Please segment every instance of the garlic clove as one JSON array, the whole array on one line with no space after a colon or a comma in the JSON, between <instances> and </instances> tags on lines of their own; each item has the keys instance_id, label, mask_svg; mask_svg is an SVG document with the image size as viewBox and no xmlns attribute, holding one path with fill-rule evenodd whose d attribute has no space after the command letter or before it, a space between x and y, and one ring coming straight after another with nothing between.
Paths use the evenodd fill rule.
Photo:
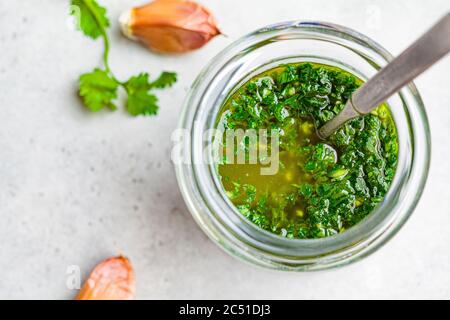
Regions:
<instances>
[{"instance_id":1,"label":"garlic clove","mask_svg":"<svg viewBox=\"0 0 450 320\"><path fill-rule=\"evenodd\" d=\"M164 53L180 53L190 51L202 47L214 37L221 33L217 26L216 20L207 9L194 1L186 0L156 0L146 5L132 9L121 15L120 22L124 35L134 40L139 40L152 50Z\"/></svg>"},{"instance_id":2,"label":"garlic clove","mask_svg":"<svg viewBox=\"0 0 450 320\"><path fill-rule=\"evenodd\" d=\"M132 266L129 260L122 256L110 258L102 262L96 266L80 291L76 299L79 300L130 300L134 298L135 292L135 278Z\"/></svg>"}]
</instances>

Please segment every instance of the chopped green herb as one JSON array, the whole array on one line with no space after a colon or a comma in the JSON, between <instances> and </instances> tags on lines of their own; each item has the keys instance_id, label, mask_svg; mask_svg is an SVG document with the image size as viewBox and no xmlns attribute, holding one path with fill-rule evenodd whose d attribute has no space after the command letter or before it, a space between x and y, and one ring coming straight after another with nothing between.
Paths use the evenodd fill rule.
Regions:
<instances>
[{"instance_id":1,"label":"chopped green herb","mask_svg":"<svg viewBox=\"0 0 450 320\"><path fill-rule=\"evenodd\" d=\"M260 169L265 166L260 159L257 164L236 164L232 162L219 164L219 170L224 188L232 201L244 216L261 228L288 238L318 238L330 236L344 231L361 221L382 201L394 177L397 163L398 149L397 131L388 107L382 104L373 113L348 122L326 141L319 140L314 127L319 127L340 112L351 95L362 83L356 76L337 68L313 63L301 63L281 66L265 72L251 79L235 91L224 104L218 125L232 129L278 129L280 133L279 171L274 175L260 175Z\"/></svg>"}]
</instances>

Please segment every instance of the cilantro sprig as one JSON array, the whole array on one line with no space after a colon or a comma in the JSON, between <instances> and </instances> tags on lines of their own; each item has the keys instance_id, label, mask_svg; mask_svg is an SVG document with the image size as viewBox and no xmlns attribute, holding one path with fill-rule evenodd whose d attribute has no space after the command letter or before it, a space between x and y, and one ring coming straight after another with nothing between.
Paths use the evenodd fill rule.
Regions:
<instances>
[{"instance_id":1,"label":"cilantro sprig","mask_svg":"<svg viewBox=\"0 0 450 320\"><path fill-rule=\"evenodd\" d=\"M132 77L126 81L120 81L113 74L109 65L109 59L110 43L107 31L110 25L106 9L98 4L96 0L71 0L71 5L79 9L70 13L73 15L77 14L79 30L85 35L95 40L102 37L104 46L103 57L103 68L96 68L91 72L81 75L79 79L79 94L85 106L93 112L97 112L106 108L112 110L116 110L117 106L114 102L118 95L118 90L120 87L124 89L128 96L126 104L126 109L132 116L147 115L156 115L159 109L158 102L158 98L151 92L155 89L163 89L171 86L177 81L177 77L176 73L163 71L160 76L155 80L151 82L149 73L143 73Z\"/></svg>"}]
</instances>

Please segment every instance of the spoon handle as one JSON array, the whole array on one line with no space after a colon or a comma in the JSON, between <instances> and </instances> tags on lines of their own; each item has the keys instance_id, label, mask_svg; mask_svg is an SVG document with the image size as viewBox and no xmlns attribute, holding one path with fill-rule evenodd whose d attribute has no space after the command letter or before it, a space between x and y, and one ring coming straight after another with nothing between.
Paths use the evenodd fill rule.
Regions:
<instances>
[{"instance_id":1,"label":"spoon handle","mask_svg":"<svg viewBox=\"0 0 450 320\"><path fill-rule=\"evenodd\" d=\"M322 138L326 138L348 120L369 113L380 104L385 101L404 86L444 56L450 51L450 13L448 13L441 19L434 26L391 62L383 68L373 77L353 93L343 110L334 118L319 129L319 134Z\"/></svg>"}]
</instances>

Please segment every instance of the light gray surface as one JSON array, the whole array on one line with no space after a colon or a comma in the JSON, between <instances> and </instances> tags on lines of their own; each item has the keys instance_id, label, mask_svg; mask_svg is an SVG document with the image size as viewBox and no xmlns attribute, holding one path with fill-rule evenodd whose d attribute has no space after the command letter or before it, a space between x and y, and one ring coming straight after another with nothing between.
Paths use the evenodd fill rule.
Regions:
<instances>
[{"instance_id":1,"label":"light gray surface","mask_svg":"<svg viewBox=\"0 0 450 320\"><path fill-rule=\"evenodd\" d=\"M180 80L175 87L160 94L162 109L156 118L130 118L124 112L92 114L84 111L75 94L77 76L100 63L101 42L95 43L67 27L67 0L0 0L0 105L2 110L0 136L0 298L72 298L77 292L66 287L68 265L79 265L85 277L94 265L106 257L122 252L131 258L136 270L138 298L450 298L450 148L448 144L450 129L450 57L431 69L416 82L427 107L433 138L433 157L429 180L421 201L412 217L394 239L367 259L342 269L316 273L288 274L258 269L231 258L209 241L192 220L181 198L170 159L170 135L176 126L183 98L200 68L226 45L240 36L265 24L292 19L315 19L344 24L366 34L379 42L394 54L399 52L450 8L449 0L410 1L311 1L225 0L204 1L216 15L227 37L218 38L201 50L184 56L164 57L155 55L121 37L116 20L121 11L142 1L109 0L101 2L107 5L112 21L112 66L122 78L144 70L156 73L164 69L178 71Z\"/></svg>"}]
</instances>

